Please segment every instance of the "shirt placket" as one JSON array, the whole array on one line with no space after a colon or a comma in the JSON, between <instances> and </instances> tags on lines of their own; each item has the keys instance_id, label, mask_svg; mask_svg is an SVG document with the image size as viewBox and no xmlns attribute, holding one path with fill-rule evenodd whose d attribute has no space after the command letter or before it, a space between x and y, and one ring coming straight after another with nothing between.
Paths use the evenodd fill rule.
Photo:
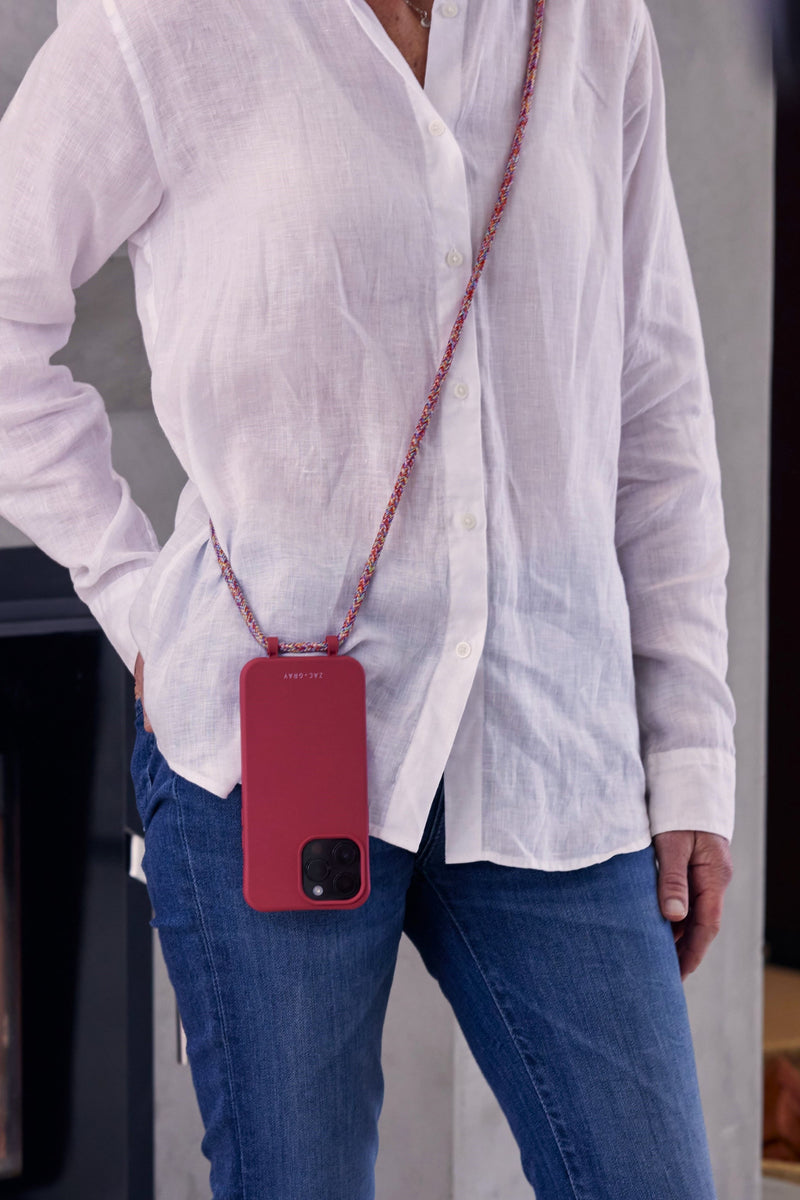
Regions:
<instances>
[{"instance_id":1,"label":"shirt placket","mask_svg":"<svg viewBox=\"0 0 800 1200\"><path fill-rule=\"evenodd\" d=\"M449 563L449 606L443 643L409 748L399 772L382 829L383 837L408 839L409 822L414 822L421 839L431 802L451 750L483 650L488 614L486 521L481 430L481 396L475 314L468 313L433 420L442 451ZM404 77L424 150L434 255L431 267L435 284L437 329L442 354L469 282L475 253L471 240L470 206L464 159L454 133L461 107L464 25L467 7L461 0L438 0L432 11L425 88L421 89L412 71L364 0L348 0L359 21L383 54ZM466 763L463 753L460 774L475 781L480 779L480 738ZM459 798L445 796L446 809ZM473 305L479 302L480 282Z\"/></svg>"}]
</instances>

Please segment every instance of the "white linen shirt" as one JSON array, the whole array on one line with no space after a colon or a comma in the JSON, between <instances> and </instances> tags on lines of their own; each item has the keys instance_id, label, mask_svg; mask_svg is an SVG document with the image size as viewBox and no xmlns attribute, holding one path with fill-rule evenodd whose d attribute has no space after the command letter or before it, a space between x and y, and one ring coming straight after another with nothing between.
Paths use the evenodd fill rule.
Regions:
<instances>
[{"instance_id":1,"label":"white linen shirt","mask_svg":"<svg viewBox=\"0 0 800 1200\"><path fill-rule=\"evenodd\" d=\"M241 780L238 673L259 650L224 583L209 538L209 514L265 635L316 641L339 630L453 324L501 181L521 100L534 0L434 0L424 89L364 0L76 0L37 54L0 123L0 511L72 574L74 585L130 669L139 649L145 660L144 700L162 752L173 769L222 798ZM354 630L342 649L361 660L367 676L370 833L415 852L441 775L445 772L446 862L478 861L551 870L576 868L648 846L653 833L680 828L733 834L735 708L727 684L726 543L714 422L698 309L668 166L662 74L651 19L643 0L548 0L530 118L510 197L436 411ZM110 463L110 426L99 393L48 358L67 343L74 318L74 292L127 239L157 418L188 476L171 536L160 549L149 522Z\"/></svg>"}]
</instances>

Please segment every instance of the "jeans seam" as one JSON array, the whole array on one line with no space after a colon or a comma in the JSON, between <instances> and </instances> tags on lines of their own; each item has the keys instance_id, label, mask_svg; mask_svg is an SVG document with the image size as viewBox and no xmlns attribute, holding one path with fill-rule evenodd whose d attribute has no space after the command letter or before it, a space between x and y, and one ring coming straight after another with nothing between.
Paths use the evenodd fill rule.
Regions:
<instances>
[{"instance_id":1,"label":"jeans seam","mask_svg":"<svg viewBox=\"0 0 800 1200\"><path fill-rule=\"evenodd\" d=\"M646 1113L649 1127L652 1133L654 1143L657 1142L658 1135L658 1131L654 1125L647 1105L643 1103L642 1108ZM603 973L610 986L610 977L608 967L605 956L601 956L601 962ZM658 906L657 887L654 887L651 894L653 904ZM679 974L679 966L677 956L675 952L675 962L672 969L674 973ZM716 1200L716 1191L712 1173L712 1194ZM662 926L670 925L666 918L662 918ZM627 1031L627 1027L623 1023L621 1027L622 1031ZM641 1091L642 1086L637 1079L637 1085ZM662 1174L666 1173L662 1164ZM631 1055L631 1061L634 1061L634 1055ZM669 1186L669 1181L666 1179L666 1186ZM707 1135L704 1124L704 1133ZM671 938L671 932L668 936Z\"/></svg>"},{"instance_id":2,"label":"jeans seam","mask_svg":"<svg viewBox=\"0 0 800 1200\"><path fill-rule=\"evenodd\" d=\"M429 876L423 873L423 877L437 897L457 930L474 962L498 1013L507 1030L513 1046L517 1053L551 1129L555 1143L558 1148L564 1167L575 1200L579 1200L578 1193L557 1132L553 1125L550 1113L542 1098L535 1079L517 1042L516 1036L490 983L464 931L443 895Z\"/></svg>"},{"instance_id":3,"label":"jeans seam","mask_svg":"<svg viewBox=\"0 0 800 1200\"><path fill-rule=\"evenodd\" d=\"M188 842L185 831L182 807L177 789L177 778L173 774L172 785L173 797L176 803L178 823L191 882L195 905L199 920L207 960L209 965L221 1031L227 1071L229 1092L238 1152L242 1200L246 1200L245 1190L242 1139L235 1097L234 1075L218 976L214 962L210 940L203 914L196 877L193 869Z\"/></svg>"}]
</instances>

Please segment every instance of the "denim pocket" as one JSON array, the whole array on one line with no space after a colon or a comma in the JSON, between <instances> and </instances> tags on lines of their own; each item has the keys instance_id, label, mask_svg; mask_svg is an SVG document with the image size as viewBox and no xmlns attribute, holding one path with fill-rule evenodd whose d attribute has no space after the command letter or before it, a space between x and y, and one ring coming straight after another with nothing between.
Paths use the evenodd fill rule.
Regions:
<instances>
[{"instance_id":1,"label":"denim pocket","mask_svg":"<svg viewBox=\"0 0 800 1200\"><path fill-rule=\"evenodd\" d=\"M145 730L143 705L141 699L135 698L135 725L136 733L130 767L131 776L134 788L136 806L145 831L147 826L147 812L149 796L152 788L155 770L155 757L158 752L154 733Z\"/></svg>"}]
</instances>

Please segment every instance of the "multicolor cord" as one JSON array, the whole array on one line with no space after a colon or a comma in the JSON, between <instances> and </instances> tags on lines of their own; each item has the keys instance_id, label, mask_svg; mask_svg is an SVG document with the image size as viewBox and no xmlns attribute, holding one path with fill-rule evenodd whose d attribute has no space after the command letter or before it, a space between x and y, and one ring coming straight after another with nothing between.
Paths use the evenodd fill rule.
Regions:
<instances>
[{"instance_id":1,"label":"multicolor cord","mask_svg":"<svg viewBox=\"0 0 800 1200\"><path fill-rule=\"evenodd\" d=\"M337 639L340 648L351 632L357 615L365 597L398 505L407 483L421 443L438 402L441 387L447 375L473 296L506 204L527 124L539 57L545 0L537 0L526 75L522 96L521 109L499 195L485 234L457 317L436 377L411 440L362 574L358 582L351 607L346 616ZM336 644L332 635L320 642L279 642L277 638L265 637L247 601L230 563L217 538L213 524L209 520L212 542L223 577L254 639L270 654L283 653L294 654L335 652Z\"/></svg>"}]
</instances>

